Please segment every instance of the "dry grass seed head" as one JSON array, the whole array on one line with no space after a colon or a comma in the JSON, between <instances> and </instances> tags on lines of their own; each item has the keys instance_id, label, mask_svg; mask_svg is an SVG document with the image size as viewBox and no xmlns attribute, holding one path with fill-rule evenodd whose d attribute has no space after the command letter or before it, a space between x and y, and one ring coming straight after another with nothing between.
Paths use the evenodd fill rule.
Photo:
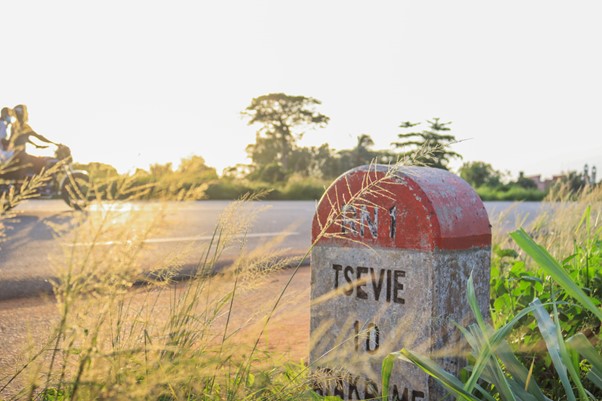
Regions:
<instances>
[{"instance_id":1,"label":"dry grass seed head","mask_svg":"<svg viewBox=\"0 0 602 401\"><path fill-rule=\"evenodd\" d=\"M600 229L600 219L602 215L602 186L598 185L594 187L590 186L583 189L578 195L563 193L552 193L545 203L550 208L542 216L527 228L534 233L534 239L556 257L564 257L573 253L575 249L575 244L584 244L588 238L592 238ZM589 216L589 222L583 221L588 210Z\"/></svg>"},{"instance_id":2,"label":"dry grass seed head","mask_svg":"<svg viewBox=\"0 0 602 401\"><path fill-rule=\"evenodd\" d=\"M238 243L241 249L246 245L246 235L249 231L256 220L259 213L267 209L269 206L258 206L253 204L253 201L257 199L257 195L252 195L248 194L236 201L229 203L220 215L217 226L216 246L221 250Z\"/></svg>"}]
</instances>

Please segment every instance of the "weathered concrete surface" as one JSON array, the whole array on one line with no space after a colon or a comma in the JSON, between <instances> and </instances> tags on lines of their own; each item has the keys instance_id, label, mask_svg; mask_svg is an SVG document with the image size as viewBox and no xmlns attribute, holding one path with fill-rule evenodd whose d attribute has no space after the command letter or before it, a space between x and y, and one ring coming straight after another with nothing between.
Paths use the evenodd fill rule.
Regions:
<instances>
[{"instance_id":1,"label":"weathered concrete surface","mask_svg":"<svg viewBox=\"0 0 602 401\"><path fill-rule=\"evenodd\" d=\"M392 174L383 167L354 169L333 183L319 204L313 227L313 238L316 244L312 252L312 264L310 364L316 375L316 390L325 395L337 395L344 399L360 399L378 397L381 392L381 366L383 358L390 353L405 348L434 359L452 374L457 374L463 364L462 354L464 345L459 332L451 323L467 324L473 318L466 299L467 281L472 273L480 309L486 315L488 310L490 251L491 232L486 212L480 199L464 181L443 170L412 168L399 169ZM443 398L444 392L431 378L409 363L398 360L395 365L391 377L389 392L391 399L438 400Z\"/></svg>"},{"instance_id":2,"label":"weathered concrete surface","mask_svg":"<svg viewBox=\"0 0 602 401\"><path fill-rule=\"evenodd\" d=\"M312 262L312 298L310 362L313 369L343 367L354 375L371 380L380 389L382 359L391 352L406 348L423 355L433 356L451 373L457 374L462 364L460 333L453 327L452 322L464 323L471 320L472 314L466 306L466 285L471 272L476 283L489 280L489 271L482 266L489 261L489 251L485 249L445 252L402 251L386 249L357 249L352 252L342 247L319 246L314 250ZM425 400L435 389L425 374L410 364L398 361L393 372L390 392L406 390L423 394ZM488 286L476 287L482 313L487 313ZM366 397L365 390L359 390L359 397L349 397L349 382L343 386L346 399L360 399ZM378 345L375 338L375 327L378 328ZM336 393L333 385L328 394Z\"/></svg>"}]
</instances>

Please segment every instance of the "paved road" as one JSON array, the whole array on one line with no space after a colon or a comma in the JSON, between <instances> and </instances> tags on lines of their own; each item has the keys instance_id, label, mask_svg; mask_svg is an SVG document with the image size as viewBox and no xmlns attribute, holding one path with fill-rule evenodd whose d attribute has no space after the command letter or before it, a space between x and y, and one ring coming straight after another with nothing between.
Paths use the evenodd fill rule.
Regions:
<instances>
[{"instance_id":1,"label":"paved road","mask_svg":"<svg viewBox=\"0 0 602 401\"><path fill-rule=\"evenodd\" d=\"M0 300L26 296L50 290L49 278L53 277L52 265L49 260L60 260L65 249L86 244L74 238L75 226L78 220L78 212L73 212L61 201L28 201L19 206L17 217L4 221L6 227L6 236L0 246ZM127 203L112 208L111 220L125 219L134 210L142 226L144 219L150 219L163 211L164 218L156 230L147 237L145 248L145 268L159 268L158 262L178 252L182 258L179 262L183 271L190 271L196 266L214 231L220 215L230 202L222 201L205 201L180 203ZM301 202L293 201L271 202L264 201L246 204L241 218L257 212L257 219L247 235L247 248L253 249L284 236L278 248L287 248L290 255L301 255L308 249L310 242L310 228L315 206L315 202ZM89 213L90 218L101 218L105 211L95 207ZM225 252L223 264L235 257L234 250ZM111 239L103 238L99 245L109 248ZM59 238L55 232L57 228L63 231Z\"/></svg>"},{"instance_id":2,"label":"paved road","mask_svg":"<svg viewBox=\"0 0 602 401\"><path fill-rule=\"evenodd\" d=\"M49 292L51 288L48 279L54 276L50 259L60 260L63 251L71 246L86 245L73 238L78 213L72 211L61 201L28 201L19 206L17 217L5 221L6 237L0 245L0 300L29 296L42 292ZM187 254L180 262L183 272L190 272L197 265L204 248L210 239L220 215L230 202L226 201L202 201L181 203L130 203L113 206L111 218L119 223L120 218L125 219L133 211L148 219L164 210L164 220L157 230L147 238L144 264L146 269L160 268L159 262L166 259L166 255L180 254L182 249L187 249ZM315 201L280 201L276 202L262 201L249 204L242 217L258 211L256 222L247 236L248 248L254 249L285 234L285 238L277 247L288 249L289 254L301 255L309 249L311 220L315 209ZM535 216L542 205L538 202L525 202L517 205L510 202L491 202L486 204L492 222L506 230L514 228L517 214ZM95 207L89 213L90 218L101 216L107 211ZM501 223L496 216L507 210L512 211ZM234 258L236 250L226 253L224 263ZM58 238L53 231L58 227L65 232ZM104 242L109 250L111 238L104 238L99 242Z\"/></svg>"}]
</instances>

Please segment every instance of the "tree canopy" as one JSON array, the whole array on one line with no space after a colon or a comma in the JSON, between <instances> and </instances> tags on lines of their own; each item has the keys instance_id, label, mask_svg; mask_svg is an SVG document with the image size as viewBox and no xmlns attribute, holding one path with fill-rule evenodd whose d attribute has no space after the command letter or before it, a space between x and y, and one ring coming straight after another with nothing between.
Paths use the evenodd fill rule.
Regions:
<instances>
[{"instance_id":1,"label":"tree canopy","mask_svg":"<svg viewBox=\"0 0 602 401\"><path fill-rule=\"evenodd\" d=\"M460 167L459 174L462 178L474 187L479 187L483 186L496 187L501 185L501 180L502 174L498 171L494 170L491 164L480 161L466 162Z\"/></svg>"},{"instance_id":2,"label":"tree canopy","mask_svg":"<svg viewBox=\"0 0 602 401\"><path fill-rule=\"evenodd\" d=\"M248 125L259 124L260 126L257 132L256 143L248 146L247 151L255 164L260 168L276 162L286 174L291 167L290 162L291 156L296 147L297 140L301 138L306 130L326 126L329 121L329 117L317 111L316 107L322 103L318 100L310 97L300 96L292 96L282 93L272 93L254 98L251 104L241 113L249 119Z\"/></svg>"},{"instance_id":3,"label":"tree canopy","mask_svg":"<svg viewBox=\"0 0 602 401\"><path fill-rule=\"evenodd\" d=\"M457 142L455 136L445 133L451 130L449 126L452 122L441 122L439 118L434 118L431 120L427 120L428 128L424 130L418 131L413 129L422 123L413 123L408 121L401 123L400 128L411 132L405 132L398 134L398 138L402 141L391 143L395 148L402 151L399 156L404 157L413 156L416 161L427 166L448 170L449 161L455 158L462 158L462 156L450 149L450 145ZM424 154L418 153L419 149L428 147L430 151Z\"/></svg>"}]
</instances>

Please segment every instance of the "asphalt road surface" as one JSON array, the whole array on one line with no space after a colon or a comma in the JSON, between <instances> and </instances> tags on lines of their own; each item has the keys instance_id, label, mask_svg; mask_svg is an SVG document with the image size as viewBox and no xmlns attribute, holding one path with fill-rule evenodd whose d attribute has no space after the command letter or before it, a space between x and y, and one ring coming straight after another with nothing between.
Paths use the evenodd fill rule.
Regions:
<instances>
[{"instance_id":1,"label":"asphalt road surface","mask_svg":"<svg viewBox=\"0 0 602 401\"><path fill-rule=\"evenodd\" d=\"M86 242L74 237L82 213L72 211L61 201L44 201L26 201L16 209L17 216L4 221L5 237L0 244L0 301L51 292L49 280L54 277L54 267L63 256L71 247L86 246ZM231 202L225 201L201 201L203 202L135 203L114 204L91 208L87 213L87 218L101 219L110 207L111 224L133 224L144 225L145 221L162 216L157 226L145 239L144 264L145 270L160 269L161 260L167 260L176 253L180 259L178 263L182 272L189 272L196 267L212 237L221 214ZM251 215L256 215L255 220L245 236L247 249L255 249L276 240L278 249L286 249L286 255L303 255L310 246L311 221L315 208L315 202L289 201L269 202L248 202L228 224L236 226ZM237 256L240 248L226 250L220 264L226 264ZM109 248L114 238L97 239L98 246ZM137 224L126 220L133 213L138 215Z\"/></svg>"},{"instance_id":2,"label":"asphalt road surface","mask_svg":"<svg viewBox=\"0 0 602 401\"><path fill-rule=\"evenodd\" d=\"M48 293L52 290L49 280L55 277L52 260L60 262L64 252L68 252L70 247L87 245L74 237L81 213L72 211L61 201L26 201L17 208L17 216L3 221L5 227L5 237L0 244L0 301L9 299L33 296L40 293ZM160 269L162 261L169 259L169 255L178 254L181 259L178 264L182 274L193 271L211 239L220 215L231 202L227 201L198 201L200 202L138 203L108 204L101 207L94 207L86 213L87 218L100 218L110 209L112 223L138 224L159 215L163 216L157 228L145 238L144 270ZM286 249L286 255L303 255L310 246L311 221L317 204L311 201L262 201L248 203L242 213L229 224L240 225L248 215L256 214L256 219L246 235L247 249L254 249L274 241L279 241L275 246L279 249ZM503 231L514 228L518 215L536 216L541 207L540 202L526 202L518 204L509 202L487 202L486 206L493 224L502 225ZM226 251L221 264L226 264L237 256L238 248ZM100 247L106 246L107 250L115 239L109 235L97 240ZM126 221L133 211L142 217L135 223ZM511 210L502 223L497 220L497 214Z\"/></svg>"}]
</instances>

